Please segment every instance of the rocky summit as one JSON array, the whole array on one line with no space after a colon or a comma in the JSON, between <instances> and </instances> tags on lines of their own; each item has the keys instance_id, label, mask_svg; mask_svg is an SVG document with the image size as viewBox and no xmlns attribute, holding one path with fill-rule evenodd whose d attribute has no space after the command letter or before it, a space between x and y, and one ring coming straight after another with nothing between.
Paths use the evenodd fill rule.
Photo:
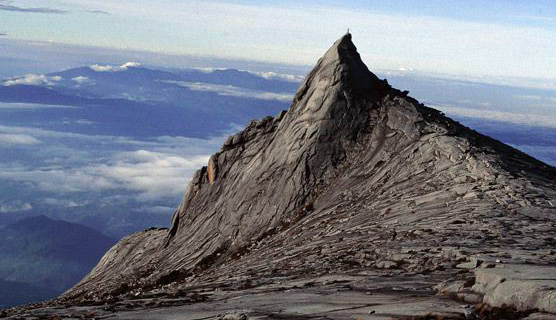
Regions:
<instances>
[{"instance_id":1,"label":"rocky summit","mask_svg":"<svg viewBox=\"0 0 556 320\"><path fill-rule=\"evenodd\" d=\"M126 237L113 247L81 282L54 301L3 311L4 316L16 318L207 319L400 319L556 319L556 205L556 169L498 141L478 133L425 106L371 73L362 61L348 33L335 42L307 76L288 111L250 123L244 130L230 137L216 154L193 177L169 229L151 229Z\"/></svg>"}]
</instances>

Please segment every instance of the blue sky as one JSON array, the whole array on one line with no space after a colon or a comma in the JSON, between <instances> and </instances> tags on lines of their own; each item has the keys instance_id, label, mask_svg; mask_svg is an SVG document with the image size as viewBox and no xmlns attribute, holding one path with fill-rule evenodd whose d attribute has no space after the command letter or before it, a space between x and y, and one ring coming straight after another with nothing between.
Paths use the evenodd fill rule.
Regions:
<instances>
[{"instance_id":1,"label":"blue sky","mask_svg":"<svg viewBox=\"0 0 556 320\"><path fill-rule=\"evenodd\" d=\"M335 40L349 27L361 54L371 69L401 69L474 76L528 77L552 79L556 78L556 3L548 0L525 1L505 0L477 1L436 0L352 1L348 2L335 0L317 1L294 0L272 1L231 0L227 1L187 1L165 0L156 1L80 0L0 0L0 33L5 33L4 38L141 50L305 65L312 65Z\"/></svg>"}]
</instances>

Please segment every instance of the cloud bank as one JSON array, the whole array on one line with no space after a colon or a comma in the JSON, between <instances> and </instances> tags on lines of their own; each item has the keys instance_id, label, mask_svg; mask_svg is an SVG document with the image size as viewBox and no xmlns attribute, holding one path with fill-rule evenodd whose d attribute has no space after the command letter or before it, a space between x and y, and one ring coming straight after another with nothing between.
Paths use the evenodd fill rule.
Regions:
<instances>
[{"instance_id":1,"label":"cloud bank","mask_svg":"<svg viewBox=\"0 0 556 320\"><path fill-rule=\"evenodd\" d=\"M225 138L224 136L211 139L204 139L164 136L153 138L147 141L140 141L122 137L86 135L33 128L4 126L0 125L0 147L13 147L16 143L21 148L28 148L20 151L21 160L17 162L0 163L0 180L8 180L22 183L29 187L51 195L40 203L70 207L76 207L85 203L71 194L86 194L93 202L106 197L101 195L108 192L112 195L121 195L129 201L144 203L146 207L159 206L161 201L175 201L182 196L188 182L196 170L207 164L209 155L218 149ZM51 199L59 199L61 194L65 194L64 199L74 201L64 203ZM87 145L85 149L78 146Z\"/></svg>"},{"instance_id":2,"label":"cloud bank","mask_svg":"<svg viewBox=\"0 0 556 320\"><path fill-rule=\"evenodd\" d=\"M47 198L42 199L42 203L49 205L59 206L61 207L72 208L79 207L90 204L90 202L88 201L76 201L68 199L60 199L47 197Z\"/></svg>"},{"instance_id":3,"label":"cloud bank","mask_svg":"<svg viewBox=\"0 0 556 320\"><path fill-rule=\"evenodd\" d=\"M226 96L230 96L246 98L251 98L265 100L292 101L293 97L293 94L287 93L279 93L258 91L250 90L231 85L221 85L198 82L174 81L169 80L163 82L176 84L194 91L198 91L213 92L219 95Z\"/></svg>"},{"instance_id":4,"label":"cloud bank","mask_svg":"<svg viewBox=\"0 0 556 320\"><path fill-rule=\"evenodd\" d=\"M149 201L161 198L179 196L185 190L187 178L193 171L208 163L208 155L185 157L167 153L144 150L137 150L137 151L117 153L114 157L108 164L102 164L85 168L84 171L93 176L100 176L105 178L112 183L113 187L125 188L131 190L139 192L139 198L143 201Z\"/></svg>"},{"instance_id":5,"label":"cloud bank","mask_svg":"<svg viewBox=\"0 0 556 320\"><path fill-rule=\"evenodd\" d=\"M299 76L287 74L282 74L274 72L258 72L260 73L255 73L255 74L260 76L265 79L272 80L280 80L285 81L294 82L298 83L303 81L304 80L304 76Z\"/></svg>"},{"instance_id":6,"label":"cloud bank","mask_svg":"<svg viewBox=\"0 0 556 320\"><path fill-rule=\"evenodd\" d=\"M33 208L31 204L27 202L23 202L18 200L17 201L7 202L0 202L0 213L10 213L30 210Z\"/></svg>"},{"instance_id":7,"label":"cloud bank","mask_svg":"<svg viewBox=\"0 0 556 320\"><path fill-rule=\"evenodd\" d=\"M506 122L517 124L543 127L556 128L556 116L531 114L529 113L514 113L501 111L466 108L459 108L450 106L430 105L432 107L442 111L449 116L462 117L466 117L490 120Z\"/></svg>"},{"instance_id":8,"label":"cloud bank","mask_svg":"<svg viewBox=\"0 0 556 320\"><path fill-rule=\"evenodd\" d=\"M253 75L269 80L276 80L292 82L298 83L303 81L304 76L295 75L289 74L278 73L270 71L266 72L257 72L248 70L234 69L227 68L205 67L200 68L196 68L194 69L204 73L212 73L216 71L235 70L247 72Z\"/></svg>"},{"instance_id":9,"label":"cloud bank","mask_svg":"<svg viewBox=\"0 0 556 320\"><path fill-rule=\"evenodd\" d=\"M54 76L50 77L45 75L32 74L28 74L23 77L5 80L3 84L4 86L21 85L53 85L57 82L63 80L63 78L59 76Z\"/></svg>"},{"instance_id":10,"label":"cloud bank","mask_svg":"<svg viewBox=\"0 0 556 320\"><path fill-rule=\"evenodd\" d=\"M90 83L92 82L88 77L84 76L78 76L71 79L76 82L78 84Z\"/></svg>"},{"instance_id":11,"label":"cloud bank","mask_svg":"<svg viewBox=\"0 0 556 320\"><path fill-rule=\"evenodd\" d=\"M119 66L105 65L101 65L95 64L90 66L90 70L91 69L98 72L114 72L125 71L129 69L130 68L136 67L140 67L142 63L134 62L128 62Z\"/></svg>"},{"instance_id":12,"label":"cloud bank","mask_svg":"<svg viewBox=\"0 0 556 320\"><path fill-rule=\"evenodd\" d=\"M52 105L44 104L22 103L12 103L0 102L0 110L5 109L41 109L62 108L78 108L76 107L64 105ZM0 133L2 131L1 127L0 129Z\"/></svg>"},{"instance_id":13,"label":"cloud bank","mask_svg":"<svg viewBox=\"0 0 556 320\"><path fill-rule=\"evenodd\" d=\"M30 135L24 134L0 134L0 145L33 145L41 143L41 141L37 139Z\"/></svg>"}]
</instances>

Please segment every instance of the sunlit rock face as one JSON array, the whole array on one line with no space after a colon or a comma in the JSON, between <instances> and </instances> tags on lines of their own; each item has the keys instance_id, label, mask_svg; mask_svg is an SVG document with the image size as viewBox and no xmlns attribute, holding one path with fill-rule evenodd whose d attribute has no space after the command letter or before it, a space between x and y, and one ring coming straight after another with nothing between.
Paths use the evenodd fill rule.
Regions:
<instances>
[{"instance_id":1,"label":"sunlit rock face","mask_svg":"<svg viewBox=\"0 0 556 320\"><path fill-rule=\"evenodd\" d=\"M384 309L399 315L418 315L436 311L457 316L464 313L457 302L431 295L435 285L438 292L465 295L461 298L481 303L485 292L473 290L474 269L485 267L499 267L503 263L555 263L556 257L547 245L556 235L556 169L517 150L467 128L424 105L376 77L364 65L348 33L333 44L305 79L288 110L278 115L251 122L244 130L229 138L218 152L195 174L175 215L170 229L153 229L127 237L109 251L91 273L56 302L70 304L118 299L182 296L184 303L198 302L206 308L216 296L228 298L221 290L255 295L258 289L273 292L286 288L316 295L301 301L327 301L333 297L342 300L338 280L351 295L342 301L362 301L380 289ZM304 303L276 293L265 298L278 306ZM266 315L276 311L253 297L250 304ZM231 303L228 309L214 303L213 311L221 313L238 306ZM362 309L353 313L373 311L364 303ZM147 304L136 307L149 315ZM498 295L486 293L490 302ZM307 313L302 304L296 312ZM189 309L193 316L196 309L194 303Z\"/></svg>"}]
</instances>

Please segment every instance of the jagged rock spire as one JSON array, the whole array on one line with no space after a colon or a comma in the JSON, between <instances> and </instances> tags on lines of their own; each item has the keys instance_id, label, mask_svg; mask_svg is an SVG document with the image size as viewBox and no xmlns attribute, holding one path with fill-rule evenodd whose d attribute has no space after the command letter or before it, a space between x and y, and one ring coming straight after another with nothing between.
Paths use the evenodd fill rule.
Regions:
<instances>
[{"instance_id":1,"label":"jagged rock spire","mask_svg":"<svg viewBox=\"0 0 556 320\"><path fill-rule=\"evenodd\" d=\"M508 146L466 128L393 88L370 72L362 61L349 33L338 40L317 63L300 88L290 109L277 116L251 122L244 130L229 138L218 153L214 154L207 165L196 172L176 213L170 231L153 230L126 238L107 254L91 274L65 296L71 297L115 290L123 283L131 283L135 286L163 285L191 274L212 270L221 276L247 274L254 270L263 278L273 266L286 264L283 252L303 252L286 262L311 272L328 272L315 257L332 256L330 264L339 263L355 245L360 250L372 248L376 243L368 239L379 239L384 246L419 245L430 248L429 237L405 239L395 231L430 227L454 219L473 219L496 212L505 212L517 200L530 203L522 193L532 182L554 199L554 169ZM437 241L461 236L453 229L448 229ZM545 199L529 206L539 209ZM425 265L424 260L415 262L417 269ZM381 240L386 231L389 235L387 243ZM343 244L344 236L350 237L349 243ZM466 233L476 232L477 228L469 228ZM228 268L226 272L215 267ZM249 258L242 257L251 251Z\"/></svg>"},{"instance_id":2,"label":"jagged rock spire","mask_svg":"<svg viewBox=\"0 0 556 320\"><path fill-rule=\"evenodd\" d=\"M308 75L296 95L295 101L299 101L309 90L311 86L320 87L334 83L339 82L343 85L343 89L377 99L380 95L390 88L386 81L381 80L369 70L362 60L355 46L352 41L352 35L347 33L335 42L318 62Z\"/></svg>"}]
</instances>

